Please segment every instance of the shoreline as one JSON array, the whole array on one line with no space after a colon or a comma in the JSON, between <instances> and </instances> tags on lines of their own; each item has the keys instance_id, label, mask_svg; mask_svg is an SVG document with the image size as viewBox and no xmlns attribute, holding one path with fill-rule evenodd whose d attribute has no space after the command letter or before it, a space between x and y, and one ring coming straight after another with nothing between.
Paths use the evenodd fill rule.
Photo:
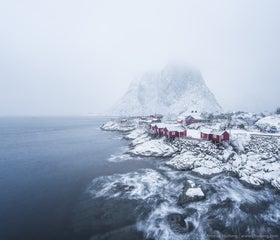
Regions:
<instances>
[{"instance_id":1,"label":"shoreline","mask_svg":"<svg viewBox=\"0 0 280 240\"><path fill-rule=\"evenodd\" d=\"M228 143L216 145L208 141L200 141L196 139L184 138L176 139L172 141L168 141L162 137L155 138L150 135L147 130L144 124L140 125L135 118L132 123L122 123L115 121L110 121L102 125L101 129L107 131L117 131L122 133L125 140L130 140L129 149L126 153L134 157L140 156L143 157L151 157L160 158L165 160L165 165L176 171L190 171L196 175L205 178L210 178L221 173L228 173L236 177L243 184L256 189L261 188L267 185L272 187L280 192L280 168L279 153L280 139L278 135L274 137L257 134L256 135L244 136L237 135Z\"/></svg>"}]
</instances>

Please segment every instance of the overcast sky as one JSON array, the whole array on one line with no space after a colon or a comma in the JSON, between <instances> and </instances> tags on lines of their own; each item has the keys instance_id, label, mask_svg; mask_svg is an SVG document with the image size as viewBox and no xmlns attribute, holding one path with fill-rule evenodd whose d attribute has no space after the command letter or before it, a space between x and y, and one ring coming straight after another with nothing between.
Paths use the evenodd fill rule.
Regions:
<instances>
[{"instance_id":1,"label":"overcast sky","mask_svg":"<svg viewBox=\"0 0 280 240\"><path fill-rule=\"evenodd\" d=\"M280 0L264 0L152 0L50 0L46 1L34 0L9 0L0 2L0 115L53 115L99 113L109 108L122 96L133 79L150 69L160 69L169 62L178 61L187 61L200 69L207 85L225 110L246 110L253 111L274 110L280 103Z\"/></svg>"}]
</instances>

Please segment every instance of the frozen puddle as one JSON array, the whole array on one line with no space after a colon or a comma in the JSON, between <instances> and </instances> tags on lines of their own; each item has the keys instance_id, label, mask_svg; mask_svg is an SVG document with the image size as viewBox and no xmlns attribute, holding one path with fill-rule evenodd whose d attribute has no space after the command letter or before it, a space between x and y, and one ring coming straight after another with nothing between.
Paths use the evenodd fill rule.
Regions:
<instances>
[{"instance_id":1,"label":"frozen puddle","mask_svg":"<svg viewBox=\"0 0 280 240\"><path fill-rule=\"evenodd\" d=\"M250 189L241 184L238 179L222 174L216 176L209 179L203 179L186 172L174 171L162 167L159 171L148 169L142 169L136 172L132 172L123 174L116 174L109 176L105 176L94 179L88 189L88 192L93 199L105 198L103 201L111 201L111 205L121 200L136 202L134 212L134 216L137 229L143 232L146 238L159 239L214 239L210 237L215 235L215 239L224 239L224 235L235 235L237 240L243 235L259 236L264 235L278 235L280 232L279 222L280 206L279 207L280 196L267 187L262 190ZM203 199L187 201L182 204L178 204L178 200L182 193L196 194L203 197Z\"/></svg>"}]
</instances>

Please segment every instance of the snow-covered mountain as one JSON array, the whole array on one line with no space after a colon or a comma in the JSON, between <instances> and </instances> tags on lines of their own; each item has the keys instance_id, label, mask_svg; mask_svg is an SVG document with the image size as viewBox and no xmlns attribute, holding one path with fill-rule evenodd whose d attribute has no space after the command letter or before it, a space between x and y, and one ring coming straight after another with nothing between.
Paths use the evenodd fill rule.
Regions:
<instances>
[{"instance_id":1,"label":"snow-covered mountain","mask_svg":"<svg viewBox=\"0 0 280 240\"><path fill-rule=\"evenodd\" d=\"M148 115L156 113L165 115L169 114L173 114L175 115L193 111L204 112L217 112L221 111L221 108L214 96L206 85L200 72L192 67L175 65L169 65L159 72L149 72L145 74L139 79L131 83L128 90L120 100L110 111L110 115L124 115L128 116L139 115Z\"/></svg>"}]
</instances>

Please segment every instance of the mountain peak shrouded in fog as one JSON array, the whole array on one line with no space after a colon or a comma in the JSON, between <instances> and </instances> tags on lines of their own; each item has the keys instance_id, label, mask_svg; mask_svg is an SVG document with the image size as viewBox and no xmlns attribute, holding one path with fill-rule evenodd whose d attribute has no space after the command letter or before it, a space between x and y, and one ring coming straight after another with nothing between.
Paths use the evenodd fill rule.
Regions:
<instances>
[{"instance_id":1,"label":"mountain peak shrouded in fog","mask_svg":"<svg viewBox=\"0 0 280 240\"><path fill-rule=\"evenodd\" d=\"M200 72L200 71L193 67L189 66L174 64L169 64L160 71L148 72L138 79L131 83L127 91L117 104L108 112L112 115L148 115L156 113L164 114L179 114L193 110L200 112L214 112L221 111L221 108L214 96L206 85Z\"/></svg>"}]
</instances>

